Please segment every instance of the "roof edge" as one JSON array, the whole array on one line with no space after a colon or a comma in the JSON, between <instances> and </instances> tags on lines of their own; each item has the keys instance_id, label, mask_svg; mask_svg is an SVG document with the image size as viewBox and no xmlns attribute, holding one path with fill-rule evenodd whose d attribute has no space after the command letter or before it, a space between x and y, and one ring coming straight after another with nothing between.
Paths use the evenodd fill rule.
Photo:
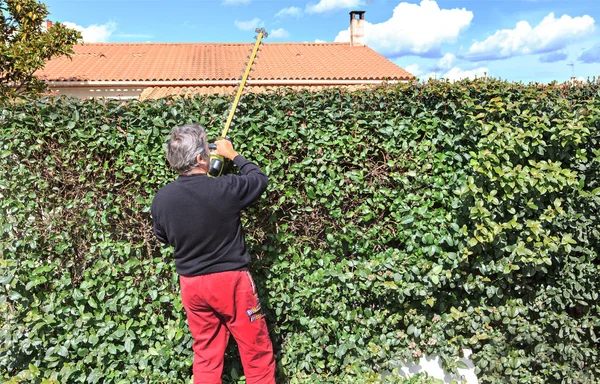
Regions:
<instances>
[{"instance_id":1,"label":"roof edge","mask_svg":"<svg viewBox=\"0 0 600 384\"><path fill-rule=\"evenodd\" d=\"M253 40L246 42L100 42L88 43L86 42L75 45L77 46L122 46L145 45L227 45L243 45L254 44ZM350 46L350 42L263 42L260 44L277 45L346 45Z\"/></svg>"},{"instance_id":2,"label":"roof edge","mask_svg":"<svg viewBox=\"0 0 600 384\"><path fill-rule=\"evenodd\" d=\"M153 86L218 86L237 85L241 82L234 80L203 80L201 81L192 80L188 81L46 81L47 85L58 87L104 86L144 86L148 87ZM318 79L309 80L305 79L293 80L295 79L283 80L276 79L270 80L247 80L247 86L257 85L349 85L372 84L380 84L384 83L393 84L404 82L414 79L414 77L407 77L399 79L381 79L377 80L369 79L362 80L358 79L348 80L334 80Z\"/></svg>"}]
</instances>

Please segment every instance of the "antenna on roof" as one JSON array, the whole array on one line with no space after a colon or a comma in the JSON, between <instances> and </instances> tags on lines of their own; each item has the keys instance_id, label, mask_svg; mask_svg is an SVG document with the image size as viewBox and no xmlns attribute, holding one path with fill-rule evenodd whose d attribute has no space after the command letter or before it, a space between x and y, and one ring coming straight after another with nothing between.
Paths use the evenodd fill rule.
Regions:
<instances>
[{"instance_id":1,"label":"antenna on roof","mask_svg":"<svg viewBox=\"0 0 600 384\"><path fill-rule=\"evenodd\" d=\"M567 65L572 67L572 77L576 76L574 74L574 69L575 65L572 61L571 63L568 63Z\"/></svg>"}]
</instances>

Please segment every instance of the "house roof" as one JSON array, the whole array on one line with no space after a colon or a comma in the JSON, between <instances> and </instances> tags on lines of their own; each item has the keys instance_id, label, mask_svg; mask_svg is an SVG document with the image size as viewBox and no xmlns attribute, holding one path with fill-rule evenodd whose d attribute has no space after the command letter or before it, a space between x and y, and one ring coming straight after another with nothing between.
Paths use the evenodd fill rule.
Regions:
<instances>
[{"instance_id":1,"label":"house roof","mask_svg":"<svg viewBox=\"0 0 600 384\"><path fill-rule=\"evenodd\" d=\"M36 75L48 81L58 82L81 81L195 81L240 80L254 43L86 43L74 46L74 55L70 58L63 56L51 60ZM367 46L351 46L347 43L263 43L248 80L409 80L415 77Z\"/></svg>"}]
</instances>

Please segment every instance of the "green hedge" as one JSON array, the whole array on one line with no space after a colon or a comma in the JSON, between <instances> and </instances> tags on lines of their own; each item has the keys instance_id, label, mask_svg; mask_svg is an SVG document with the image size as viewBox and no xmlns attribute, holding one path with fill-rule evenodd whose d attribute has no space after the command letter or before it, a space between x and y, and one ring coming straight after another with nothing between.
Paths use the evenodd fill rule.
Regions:
<instances>
[{"instance_id":1,"label":"green hedge","mask_svg":"<svg viewBox=\"0 0 600 384\"><path fill-rule=\"evenodd\" d=\"M414 83L356 92L329 90L318 93L285 91L244 97L230 134L237 150L262 166L270 178L268 192L243 218L254 259L252 265L276 349L279 383L393 382L401 362L438 354L449 371L456 371L463 348L470 348L480 381L521 383L588 382L600 379L600 242L600 88L596 82L578 85L526 85L490 80L480 81ZM166 166L162 147L171 127L192 122L204 123L213 139L220 133L231 98L215 97L134 101L43 99L1 107L0 152L0 284L0 309L3 313L0 331L0 377L16 382L189 382L191 371L191 345L170 250L159 245L152 235L149 205L156 190L175 177ZM226 382L244 382L234 342L227 351Z\"/></svg>"}]
</instances>

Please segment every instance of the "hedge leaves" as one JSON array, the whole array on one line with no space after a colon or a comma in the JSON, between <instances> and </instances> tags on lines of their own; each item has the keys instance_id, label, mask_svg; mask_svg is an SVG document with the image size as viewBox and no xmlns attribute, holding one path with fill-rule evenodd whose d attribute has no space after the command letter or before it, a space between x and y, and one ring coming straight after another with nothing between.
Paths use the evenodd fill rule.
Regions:
<instances>
[{"instance_id":1,"label":"hedge leaves","mask_svg":"<svg viewBox=\"0 0 600 384\"><path fill-rule=\"evenodd\" d=\"M427 355L440 355L447 370L456 371L463 348L471 348L481 382L589 382L600 377L599 251L600 223L600 96L598 84L566 85L526 85L494 81L411 83L357 92L329 90L318 93L285 91L243 97L230 134L237 150L262 166L271 179L267 194L243 216L247 239L254 255L252 266L276 347L279 380L292 383L339 382L393 382L402 363ZM161 247L151 233L149 205L156 190L175 177L164 163L163 144L172 126L195 122L204 123L213 139L220 133L230 98L216 97L135 101L44 99L2 107L0 137L0 253L0 306L4 314L0 330L0 376L12 382L190 382L192 357L190 337L180 299L170 249ZM226 382L244 382L237 352L233 345L227 351Z\"/></svg>"}]
</instances>

